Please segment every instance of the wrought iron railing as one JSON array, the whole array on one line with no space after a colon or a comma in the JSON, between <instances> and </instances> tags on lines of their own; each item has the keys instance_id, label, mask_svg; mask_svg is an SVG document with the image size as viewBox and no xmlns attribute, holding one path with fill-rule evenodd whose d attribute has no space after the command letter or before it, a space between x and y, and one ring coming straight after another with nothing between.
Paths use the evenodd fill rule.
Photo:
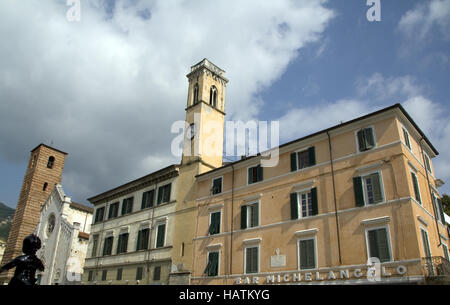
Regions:
<instances>
[{"instance_id":1,"label":"wrought iron railing","mask_svg":"<svg viewBox=\"0 0 450 305\"><path fill-rule=\"evenodd\" d=\"M450 263L447 259L443 257L438 256L436 257L428 257L422 258L422 264L424 271L425 278L426 277L430 277L445 276L450 277Z\"/></svg>"}]
</instances>

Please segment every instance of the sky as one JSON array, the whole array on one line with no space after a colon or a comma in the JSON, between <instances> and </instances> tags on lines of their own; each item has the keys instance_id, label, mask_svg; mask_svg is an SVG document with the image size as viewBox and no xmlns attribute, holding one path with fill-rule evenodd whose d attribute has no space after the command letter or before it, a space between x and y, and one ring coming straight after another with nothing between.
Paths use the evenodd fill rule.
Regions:
<instances>
[{"instance_id":1,"label":"sky","mask_svg":"<svg viewBox=\"0 0 450 305\"><path fill-rule=\"evenodd\" d=\"M191 66L206 57L225 71L228 80L226 99L226 120L280 121L280 144L400 102L441 154L433 160L436 176L447 183L440 189L441 193L450 193L450 85L450 0L380 0L379 21L368 21L367 12L374 6L365 0L327 1L315 0L240 1L220 0L156 0L150 1L128 0L71 0L25 1L1 0L0 5L0 156L0 201L12 207L16 206L31 149L43 143L68 152L62 182L65 192L73 201L88 204L88 198L174 163L179 163L180 158L171 154L171 143L176 135L171 132L171 124L184 119L188 85L186 76ZM77 7L79 1L79 21L67 14Z\"/></svg>"}]
</instances>

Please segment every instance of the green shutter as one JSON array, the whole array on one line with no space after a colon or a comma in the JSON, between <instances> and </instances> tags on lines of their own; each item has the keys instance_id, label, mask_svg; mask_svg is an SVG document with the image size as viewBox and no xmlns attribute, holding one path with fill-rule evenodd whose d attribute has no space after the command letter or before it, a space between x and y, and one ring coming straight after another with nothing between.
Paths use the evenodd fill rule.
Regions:
<instances>
[{"instance_id":1,"label":"green shutter","mask_svg":"<svg viewBox=\"0 0 450 305\"><path fill-rule=\"evenodd\" d=\"M127 205L127 201L125 198L122 203L122 208L121 215L127 214L126 213Z\"/></svg>"},{"instance_id":2,"label":"green shutter","mask_svg":"<svg viewBox=\"0 0 450 305\"><path fill-rule=\"evenodd\" d=\"M378 246L379 242L378 241L378 237L377 230L372 230L368 232L369 242L369 253L370 257L375 257L380 258Z\"/></svg>"},{"instance_id":3,"label":"green shutter","mask_svg":"<svg viewBox=\"0 0 450 305\"><path fill-rule=\"evenodd\" d=\"M314 243L314 239L310 239L306 240L301 240L299 244L300 248L300 269L310 269L315 268L315 256Z\"/></svg>"},{"instance_id":4,"label":"green shutter","mask_svg":"<svg viewBox=\"0 0 450 305\"><path fill-rule=\"evenodd\" d=\"M149 234L150 230L148 229L144 229L143 232L144 230L142 238L143 242L142 245L142 249L148 250Z\"/></svg>"},{"instance_id":5,"label":"green shutter","mask_svg":"<svg viewBox=\"0 0 450 305\"><path fill-rule=\"evenodd\" d=\"M411 149L410 143L409 136L408 132L404 129L403 128L403 132L406 146L410 149Z\"/></svg>"},{"instance_id":6,"label":"green shutter","mask_svg":"<svg viewBox=\"0 0 450 305\"><path fill-rule=\"evenodd\" d=\"M294 220L294 219L298 219L298 197L297 193L291 193L290 196L291 215L291 219Z\"/></svg>"},{"instance_id":7,"label":"green shutter","mask_svg":"<svg viewBox=\"0 0 450 305\"><path fill-rule=\"evenodd\" d=\"M315 152L315 147L313 146L308 149L308 156L309 162L308 166L312 166L316 165Z\"/></svg>"},{"instance_id":8,"label":"green shutter","mask_svg":"<svg viewBox=\"0 0 450 305\"><path fill-rule=\"evenodd\" d=\"M363 191L362 178L360 177L355 177L353 178L354 190L355 202L358 207L364 206L364 196Z\"/></svg>"},{"instance_id":9,"label":"green shutter","mask_svg":"<svg viewBox=\"0 0 450 305\"><path fill-rule=\"evenodd\" d=\"M165 224L163 225L158 226L157 243L156 247L162 247L164 246L165 228Z\"/></svg>"},{"instance_id":10,"label":"green shutter","mask_svg":"<svg viewBox=\"0 0 450 305\"><path fill-rule=\"evenodd\" d=\"M293 152L295 153L291 153L290 158L291 168L291 172L296 171L297 169L297 153Z\"/></svg>"},{"instance_id":11,"label":"green shutter","mask_svg":"<svg viewBox=\"0 0 450 305\"><path fill-rule=\"evenodd\" d=\"M257 174L258 176L257 179L258 177L257 181L262 181L263 179L263 168L260 164L257 168Z\"/></svg>"},{"instance_id":12,"label":"green shutter","mask_svg":"<svg viewBox=\"0 0 450 305\"><path fill-rule=\"evenodd\" d=\"M122 236L123 235L119 235L118 240L117 248L117 252L116 252L117 254L121 253Z\"/></svg>"},{"instance_id":13,"label":"green shutter","mask_svg":"<svg viewBox=\"0 0 450 305\"><path fill-rule=\"evenodd\" d=\"M209 276L217 276L218 274L218 262L219 256L218 252L210 252L208 258L208 267L206 271L206 274Z\"/></svg>"},{"instance_id":14,"label":"green shutter","mask_svg":"<svg viewBox=\"0 0 450 305\"><path fill-rule=\"evenodd\" d=\"M372 174L370 178L371 178L372 182L374 198L374 203L378 203L382 201L383 199L381 190L380 177L379 173L374 173L376 174Z\"/></svg>"},{"instance_id":15,"label":"green shutter","mask_svg":"<svg viewBox=\"0 0 450 305\"><path fill-rule=\"evenodd\" d=\"M241 229L246 229L247 227L247 206L243 205L245 206L241 206Z\"/></svg>"},{"instance_id":16,"label":"green shutter","mask_svg":"<svg viewBox=\"0 0 450 305\"><path fill-rule=\"evenodd\" d=\"M136 250L137 251L142 249L142 233L143 233L141 229L138 233L137 243Z\"/></svg>"},{"instance_id":17,"label":"green shutter","mask_svg":"<svg viewBox=\"0 0 450 305\"><path fill-rule=\"evenodd\" d=\"M218 212L216 212L211 214L211 222L209 230L209 234L213 235L214 234L218 234L220 231L220 213Z\"/></svg>"},{"instance_id":18,"label":"green shutter","mask_svg":"<svg viewBox=\"0 0 450 305\"><path fill-rule=\"evenodd\" d=\"M134 197L132 197L128 199L127 213L131 213L133 209Z\"/></svg>"},{"instance_id":19,"label":"green shutter","mask_svg":"<svg viewBox=\"0 0 450 305\"><path fill-rule=\"evenodd\" d=\"M373 129L371 128L367 128L363 130L365 131L364 132L365 144L366 149L369 149L375 146L375 143L373 133Z\"/></svg>"},{"instance_id":20,"label":"green shutter","mask_svg":"<svg viewBox=\"0 0 450 305\"><path fill-rule=\"evenodd\" d=\"M437 201L440 215L441 219L441 221L444 225L445 223L445 218L443 209L442 202L440 198L437 198Z\"/></svg>"},{"instance_id":21,"label":"green shutter","mask_svg":"<svg viewBox=\"0 0 450 305\"><path fill-rule=\"evenodd\" d=\"M162 200L162 197L163 193L162 195L163 189L163 187L159 187L158 190L158 194L157 203L158 205L161 204Z\"/></svg>"},{"instance_id":22,"label":"green shutter","mask_svg":"<svg viewBox=\"0 0 450 305\"><path fill-rule=\"evenodd\" d=\"M171 192L171 183L167 185L166 186L167 189L165 190L167 191L165 195L164 202L170 202Z\"/></svg>"},{"instance_id":23,"label":"green shutter","mask_svg":"<svg viewBox=\"0 0 450 305\"><path fill-rule=\"evenodd\" d=\"M421 200L419 187L417 178L415 174L411 172L411 176L412 178L414 191L416 200L420 203L421 203Z\"/></svg>"},{"instance_id":24,"label":"green shutter","mask_svg":"<svg viewBox=\"0 0 450 305\"><path fill-rule=\"evenodd\" d=\"M317 192L317 188L313 188L311 189L311 193L312 211L312 215L317 215L318 213L318 205Z\"/></svg>"},{"instance_id":25,"label":"green shutter","mask_svg":"<svg viewBox=\"0 0 450 305\"><path fill-rule=\"evenodd\" d=\"M380 262L383 262L390 261L390 256L388 240L387 233L386 229L380 229L376 230L377 234L378 246L378 250Z\"/></svg>"},{"instance_id":26,"label":"green shutter","mask_svg":"<svg viewBox=\"0 0 450 305\"><path fill-rule=\"evenodd\" d=\"M365 142L364 137L364 130L361 130L357 132L357 135L359 147L359 151L363 151L366 150Z\"/></svg>"},{"instance_id":27,"label":"green shutter","mask_svg":"<svg viewBox=\"0 0 450 305\"><path fill-rule=\"evenodd\" d=\"M148 206L147 202L148 192L144 192L142 198L141 209L147 208Z\"/></svg>"},{"instance_id":28,"label":"green shutter","mask_svg":"<svg viewBox=\"0 0 450 305\"><path fill-rule=\"evenodd\" d=\"M253 182L253 172L252 168L248 168L248 184L254 183Z\"/></svg>"},{"instance_id":29,"label":"green shutter","mask_svg":"<svg viewBox=\"0 0 450 305\"><path fill-rule=\"evenodd\" d=\"M425 254L426 257L431 257L431 251L429 245L428 239L428 235L426 231L422 230L421 230L423 242Z\"/></svg>"}]
</instances>

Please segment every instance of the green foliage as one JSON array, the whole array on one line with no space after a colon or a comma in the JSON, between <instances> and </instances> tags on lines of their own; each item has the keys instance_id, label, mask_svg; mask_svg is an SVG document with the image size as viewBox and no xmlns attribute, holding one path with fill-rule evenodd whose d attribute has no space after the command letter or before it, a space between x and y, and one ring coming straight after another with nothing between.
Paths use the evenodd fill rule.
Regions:
<instances>
[{"instance_id":1,"label":"green foliage","mask_svg":"<svg viewBox=\"0 0 450 305\"><path fill-rule=\"evenodd\" d=\"M446 195L448 194L443 194L441 198L444 211L447 215L450 215L450 196Z\"/></svg>"},{"instance_id":2,"label":"green foliage","mask_svg":"<svg viewBox=\"0 0 450 305\"><path fill-rule=\"evenodd\" d=\"M15 210L11 208L0 202L0 240L6 242L8 238L8 235L10 230L12 219L14 215ZM3 222L4 221L9 218L9 222L8 220L5 225Z\"/></svg>"}]
</instances>

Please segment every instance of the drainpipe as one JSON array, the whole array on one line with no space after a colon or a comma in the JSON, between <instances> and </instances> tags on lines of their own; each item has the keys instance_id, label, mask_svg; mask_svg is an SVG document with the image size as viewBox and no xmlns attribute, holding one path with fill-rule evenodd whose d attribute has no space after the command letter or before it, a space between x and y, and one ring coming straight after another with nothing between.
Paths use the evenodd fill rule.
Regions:
<instances>
[{"instance_id":1,"label":"drainpipe","mask_svg":"<svg viewBox=\"0 0 450 305\"><path fill-rule=\"evenodd\" d=\"M231 164L232 170L232 184L231 203L231 217L230 244L230 259L229 274L231 277L232 273L232 267L233 249L233 229L234 221L233 223L234 199L234 178L235 172L234 174L235 169L233 164Z\"/></svg>"},{"instance_id":2,"label":"drainpipe","mask_svg":"<svg viewBox=\"0 0 450 305\"><path fill-rule=\"evenodd\" d=\"M337 233L338 251L339 259L339 264L342 265L341 249L340 240L340 233L339 224L338 213L336 195L335 183L334 172L334 167L332 154L331 137L330 139L329 131L327 131L328 140L329 148L330 161L332 178L333 190L334 201L335 211L336 231Z\"/></svg>"},{"instance_id":3,"label":"drainpipe","mask_svg":"<svg viewBox=\"0 0 450 305\"><path fill-rule=\"evenodd\" d=\"M158 182L156 182L155 185L154 204L151 210L151 221L150 226L149 237L148 248L146 253L147 255L147 260L146 258L147 264L147 286L150 282L150 258L151 244L153 231L154 215L155 209L157 204Z\"/></svg>"},{"instance_id":4,"label":"drainpipe","mask_svg":"<svg viewBox=\"0 0 450 305\"><path fill-rule=\"evenodd\" d=\"M439 239L439 243L438 246L439 248L442 244L437 217L438 214L437 213L435 205L433 202L433 195L431 189L430 183L427 166L426 165L422 142L425 139L422 137L419 142L420 144L422 155L423 164L425 169L428 186L429 194L430 194L430 198L433 204L432 204L435 218L435 222L437 233Z\"/></svg>"}]
</instances>

